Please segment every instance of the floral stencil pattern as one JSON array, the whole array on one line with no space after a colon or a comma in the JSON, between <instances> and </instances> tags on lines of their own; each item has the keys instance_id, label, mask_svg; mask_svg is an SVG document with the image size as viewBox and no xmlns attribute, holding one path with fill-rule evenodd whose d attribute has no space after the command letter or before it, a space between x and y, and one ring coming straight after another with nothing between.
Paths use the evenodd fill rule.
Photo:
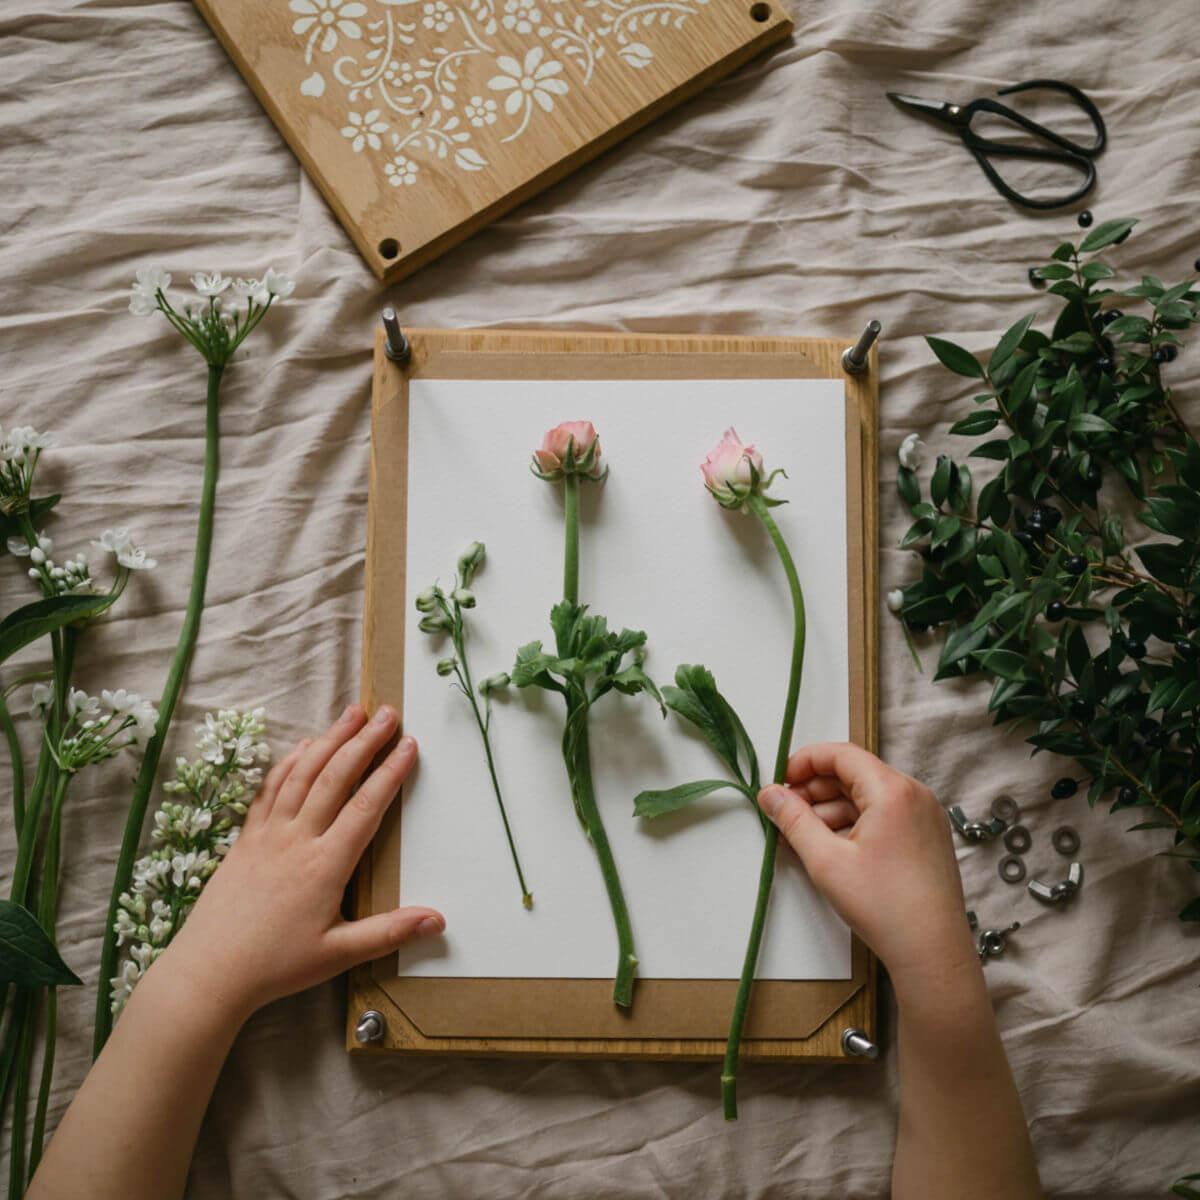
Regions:
<instances>
[{"instance_id":1,"label":"floral stencil pattern","mask_svg":"<svg viewBox=\"0 0 1200 1200\"><path fill-rule=\"evenodd\" d=\"M304 62L318 68L301 84L301 94L314 99L325 94L328 74L346 103L341 131L354 152L379 156L387 183L400 189L420 184L422 167L440 159L467 173L486 170L491 164L472 142L482 132L504 144L521 138L541 114L552 113L562 98L591 85L597 64L611 51L625 68L638 71L654 67L656 35L682 28L709 0L288 0L293 32L303 47ZM522 50L512 53L514 36L522 42ZM493 41L501 30L502 47Z\"/></svg>"}]
</instances>

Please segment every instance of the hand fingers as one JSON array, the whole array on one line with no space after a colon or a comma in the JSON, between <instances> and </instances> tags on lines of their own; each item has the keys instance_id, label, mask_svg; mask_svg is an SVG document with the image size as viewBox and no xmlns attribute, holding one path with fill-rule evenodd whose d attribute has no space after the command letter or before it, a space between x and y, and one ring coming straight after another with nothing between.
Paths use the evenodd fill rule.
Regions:
<instances>
[{"instance_id":1,"label":"hand fingers","mask_svg":"<svg viewBox=\"0 0 1200 1200\"><path fill-rule=\"evenodd\" d=\"M858 810L851 801L844 798L840 798L836 800L812 804L812 809L828 828L835 831L840 831L854 825L860 815Z\"/></svg>"},{"instance_id":2,"label":"hand fingers","mask_svg":"<svg viewBox=\"0 0 1200 1200\"><path fill-rule=\"evenodd\" d=\"M363 709L356 704L348 707L337 722L311 744L294 766L276 799L273 811L281 816L294 817L300 810L309 791L319 774L338 749L361 729L366 719Z\"/></svg>"},{"instance_id":3,"label":"hand fingers","mask_svg":"<svg viewBox=\"0 0 1200 1200\"><path fill-rule=\"evenodd\" d=\"M869 752L850 743L825 743L803 747L792 755L788 762L787 783L794 785L806 784L815 777L835 777L842 783L845 792L861 811L881 795L890 780L896 778L898 774Z\"/></svg>"},{"instance_id":4,"label":"hand fingers","mask_svg":"<svg viewBox=\"0 0 1200 1200\"><path fill-rule=\"evenodd\" d=\"M258 794L250 805L243 823L243 831L250 831L264 823L269 815L281 788L300 757L311 743L311 739L304 739L286 756L269 771Z\"/></svg>"},{"instance_id":5,"label":"hand fingers","mask_svg":"<svg viewBox=\"0 0 1200 1200\"><path fill-rule=\"evenodd\" d=\"M318 774L302 804L297 818L318 835L324 833L333 822L373 760L394 734L398 719L394 708L384 705L377 710L368 724L362 727L356 735L339 747Z\"/></svg>"},{"instance_id":6,"label":"hand fingers","mask_svg":"<svg viewBox=\"0 0 1200 1200\"><path fill-rule=\"evenodd\" d=\"M758 796L759 804L763 812L778 828L781 835L798 855L813 881L820 886L827 870L830 856L841 843L836 835L795 789L773 784L761 790Z\"/></svg>"},{"instance_id":7,"label":"hand fingers","mask_svg":"<svg viewBox=\"0 0 1200 1200\"><path fill-rule=\"evenodd\" d=\"M351 922L345 922L331 930L328 936L339 972L392 953L407 941L443 933L446 919L434 909L422 907L405 907Z\"/></svg>"},{"instance_id":8,"label":"hand fingers","mask_svg":"<svg viewBox=\"0 0 1200 1200\"><path fill-rule=\"evenodd\" d=\"M845 790L840 780L832 777L818 776L794 787L809 799L810 803L819 804L845 798Z\"/></svg>"},{"instance_id":9,"label":"hand fingers","mask_svg":"<svg viewBox=\"0 0 1200 1200\"><path fill-rule=\"evenodd\" d=\"M322 838L328 843L331 860L347 878L377 830L383 817L416 763L418 750L415 738L405 735L344 805Z\"/></svg>"}]
</instances>

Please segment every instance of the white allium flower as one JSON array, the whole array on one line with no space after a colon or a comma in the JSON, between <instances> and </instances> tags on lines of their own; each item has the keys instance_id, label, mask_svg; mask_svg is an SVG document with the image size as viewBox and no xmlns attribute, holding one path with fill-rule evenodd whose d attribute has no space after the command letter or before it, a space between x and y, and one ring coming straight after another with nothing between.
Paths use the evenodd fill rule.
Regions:
<instances>
[{"instance_id":1,"label":"white allium flower","mask_svg":"<svg viewBox=\"0 0 1200 1200\"><path fill-rule=\"evenodd\" d=\"M919 469L924 461L925 444L920 439L916 433L911 433L904 438L898 449L897 455L901 466L913 470Z\"/></svg>"},{"instance_id":2,"label":"white allium flower","mask_svg":"<svg viewBox=\"0 0 1200 1200\"><path fill-rule=\"evenodd\" d=\"M138 270L132 288L129 309L134 315L147 315L158 310L157 292L166 290L170 285L172 277L159 266L150 266Z\"/></svg>"},{"instance_id":3,"label":"white allium flower","mask_svg":"<svg viewBox=\"0 0 1200 1200\"><path fill-rule=\"evenodd\" d=\"M129 529L125 527L105 529L99 540L94 540L92 544L103 550L116 554L122 551L131 544L131 537Z\"/></svg>"},{"instance_id":4,"label":"white allium flower","mask_svg":"<svg viewBox=\"0 0 1200 1200\"><path fill-rule=\"evenodd\" d=\"M270 295L280 299L284 299L291 295L295 288L295 281L283 272L278 271L269 267L262 281L262 287Z\"/></svg>"},{"instance_id":5,"label":"white allium flower","mask_svg":"<svg viewBox=\"0 0 1200 1200\"><path fill-rule=\"evenodd\" d=\"M192 275L191 280L193 286L200 295L209 298L218 296L230 287L233 281L217 272L207 273L200 272Z\"/></svg>"},{"instance_id":6,"label":"white allium flower","mask_svg":"<svg viewBox=\"0 0 1200 1200\"><path fill-rule=\"evenodd\" d=\"M72 716L77 716L83 719L92 719L99 715L101 702L99 698L91 696L79 688L71 688L67 700L68 713Z\"/></svg>"},{"instance_id":7,"label":"white allium flower","mask_svg":"<svg viewBox=\"0 0 1200 1200\"><path fill-rule=\"evenodd\" d=\"M7 540L7 548L10 553L18 557L26 557L30 555L31 548L23 537L9 537Z\"/></svg>"},{"instance_id":8,"label":"white allium flower","mask_svg":"<svg viewBox=\"0 0 1200 1200\"><path fill-rule=\"evenodd\" d=\"M43 683L35 683L32 688L30 713L36 717L43 717L48 710L53 699L53 690L50 685Z\"/></svg>"},{"instance_id":9,"label":"white allium flower","mask_svg":"<svg viewBox=\"0 0 1200 1200\"><path fill-rule=\"evenodd\" d=\"M886 603L890 612L897 614L902 610L904 602L904 593L902 589L897 588L888 591L886 595Z\"/></svg>"},{"instance_id":10,"label":"white allium flower","mask_svg":"<svg viewBox=\"0 0 1200 1200\"><path fill-rule=\"evenodd\" d=\"M120 565L131 570L153 569L157 564L157 560L148 557L144 548L130 545L117 552L117 560Z\"/></svg>"}]
</instances>

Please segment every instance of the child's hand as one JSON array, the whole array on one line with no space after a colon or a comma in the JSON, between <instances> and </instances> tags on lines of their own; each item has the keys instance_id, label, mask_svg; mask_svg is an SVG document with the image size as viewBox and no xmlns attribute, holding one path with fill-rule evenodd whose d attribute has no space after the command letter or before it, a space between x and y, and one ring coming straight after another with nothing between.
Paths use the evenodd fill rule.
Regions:
<instances>
[{"instance_id":1,"label":"child's hand","mask_svg":"<svg viewBox=\"0 0 1200 1200\"><path fill-rule=\"evenodd\" d=\"M760 792L760 805L802 860L812 880L846 922L858 932L887 966L898 990L911 980L916 987L944 978L949 968L979 963L967 924L962 888L947 817L933 794L923 785L883 763L871 753L851 744L824 744L802 748L789 759L786 786L771 785Z\"/></svg>"},{"instance_id":2,"label":"child's hand","mask_svg":"<svg viewBox=\"0 0 1200 1200\"><path fill-rule=\"evenodd\" d=\"M355 785L397 729L396 711L382 706L368 725L363 709L355 704L321 737L302 744L272 769L247 814L242 833L206 887L183 929L161 959L194 978L195 982L241 1019L265 1003L325 981L359 963L389 954L410 938L441 933L445 920L433 909L408 907L347 923L339 914L343 892L356 865L418 757L415 740L405 736L355 792Z\"/></svg>"}]
</instances>

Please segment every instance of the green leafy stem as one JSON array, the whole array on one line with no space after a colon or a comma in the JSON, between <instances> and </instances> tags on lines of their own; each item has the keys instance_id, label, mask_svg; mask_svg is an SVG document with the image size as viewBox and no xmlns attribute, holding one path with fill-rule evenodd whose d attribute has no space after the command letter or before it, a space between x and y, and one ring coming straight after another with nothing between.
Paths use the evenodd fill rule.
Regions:
<instances>
[{"instance_id":1,"label":"green leafy stem","mask_svg":"<svg viewBox=\"0 0 1200 1200\"><path fill-rule=\"evenodd\" d=\"M645 791L635 798L634 816L653 818L679 809L720 789L733 788L749 799L764 831L764 841L754 913L731 1018L721 1078L724 1115L727 1120L737 1120L737 1070L742 1036L757 964L773 880L779 831L759 810L757 797L761 784L758 758L741 720L718 689L713 675L702 665L683 665L676 670L676 687L662 689L665 705L697 729L732 775L726 780L702 780L659 791ZM788 682L773 775L775 783L784 783L794 729L805 652L806 620L803 592L793 558L769 509L773 504L756 492L747 498L747 506L760 520L775 546L787 577L793 606L793 640Z\"/></svg>"}]
</instances>

